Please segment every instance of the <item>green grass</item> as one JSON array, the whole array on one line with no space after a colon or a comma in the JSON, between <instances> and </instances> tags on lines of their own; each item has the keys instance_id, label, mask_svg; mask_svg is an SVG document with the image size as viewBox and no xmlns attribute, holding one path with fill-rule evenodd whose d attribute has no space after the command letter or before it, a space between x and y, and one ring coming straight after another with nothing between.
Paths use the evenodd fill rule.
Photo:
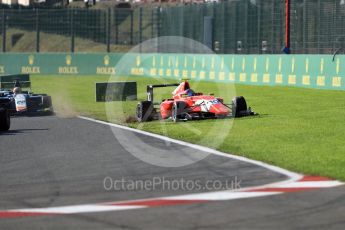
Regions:
<instances>
[{"instance_id":1,"label":"green grass","mask_svg":"<svg viewBox=\"0 0 345 230\"><path fill-rule=\"evenodd\" d=\"M6 40L6 52L36 52L36 41L37 35L35 31L29 31L17 29L8 29L6 32L7 35ZM67 36L60 35L40 32L40 52L69 52L71 48L71 37ZM86 52L84 51L93 52L105 52L107 48L106 44L98 43L88 39L83 39L79 37L75 37L75 52ZM113 52L125 52L131 49L131 45L115 45L111 44L109 49ZM12 46L11 41L12 36L17 34L23 35L18 41ZM2 42L2 36L0 36L0 42Z\"/></svg>"},{"instance_id":2,"label":"green grass","mask_svg":"<svg viewBox=\"0 0 345 230\"><path fill-rule=\"evenodd\" d=\"M95 103L95 82L107 81L109 77L91 76L86 77L58 76L32 76L33 91L38 92L47 92L53 96L53 102L56 109L66 115L82 114L87 116L122 124L132 127L215 148L221 151L227 152L270 163L290 170L307 174L327 176L345 181L345 147L343 143L345 139L345 127L343 123L345 115L345 92L337 91L318 90L288 87L272 87L236 85L236 94L245 96L248 103L261 115L254 117L250 117L232 120L215 120L193 121L174 123L170 121L158 121L141 124L134 122L128 122L135 114L136 101L99 103ZM196 83L196 91L212 92L225 98L227 103L231 101L227 94L230 90L230 84L203 83ZM163 80L145 78L130 78L138 82L139 100L145 99L145 84L161 82ZM166 98L172 89L167 89L157 91L158 99L162 93ZM120 80L127 80L124 78L116 78ZM110 112L106 113L107 108Z\"/></svg>"}]
</instances>

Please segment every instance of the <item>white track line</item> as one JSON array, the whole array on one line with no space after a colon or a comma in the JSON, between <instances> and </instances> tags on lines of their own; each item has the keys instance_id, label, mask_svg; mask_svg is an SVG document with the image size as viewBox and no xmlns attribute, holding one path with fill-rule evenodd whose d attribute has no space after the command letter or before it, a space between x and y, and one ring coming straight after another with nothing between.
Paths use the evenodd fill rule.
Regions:
<instances>
[{"instance_id":1,"label":"white track line","mask_svg":"<svg viewBox=\"0 0 345 230\"><path fill-rule=\"evenodd\" d=\"M12 210L12 212L34 213L59 214L73 214L82 213L99 212L118 211L132 209L145 208L142 206L125 206L127 205L118 206L91 204L87 204L85 205L74 205L68 206L54 207L42 208L24 209Z\"/></svg>"},{"instance_id":2,"label":"white track line","mask_svg":"<svg viewBox=\"0 0 345 230\"><path fill-rule=\"evenodd\" d=\"M303 181L299 182L294 182L286 184L280 185L276 185L275 188L322 188L333 187L338 186L343 184L342 182L336 181Z\"/></svg>"},{"instance_id":3,"label":"white track line","mask_svg":"<svg viewBox=\"0 0 345 230\"><path fill-rule=\"evenodd\" d=\"M230 200L257 197L267 196L280 194L283 192L245 192L225 191L218 191L214 192L211 192L195 194L174 196L163 198L161 199L174 200L196 200L215 201Z\"/></svg>"}]
</instances>

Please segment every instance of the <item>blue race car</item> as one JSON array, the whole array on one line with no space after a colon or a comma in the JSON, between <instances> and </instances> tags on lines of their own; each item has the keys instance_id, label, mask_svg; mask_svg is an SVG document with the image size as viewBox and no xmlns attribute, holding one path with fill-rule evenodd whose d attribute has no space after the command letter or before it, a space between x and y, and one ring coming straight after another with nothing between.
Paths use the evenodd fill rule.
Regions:
<instances>
[{"instance_id":1,"label":"blue race car","mask_svg":"<svg viewBox=\"0 0 345 230\"><path fill-rule=\"evenodd\" d=\"M31 83L28 75L11 75L7 76L0 76L0 102L1 106L7 108L8 112L12 115L30 115L50 115L54 113L51 97L46 94L35 94L27 90L25 91L21 89L30 89Z\"/></svg>"}]
</instances>

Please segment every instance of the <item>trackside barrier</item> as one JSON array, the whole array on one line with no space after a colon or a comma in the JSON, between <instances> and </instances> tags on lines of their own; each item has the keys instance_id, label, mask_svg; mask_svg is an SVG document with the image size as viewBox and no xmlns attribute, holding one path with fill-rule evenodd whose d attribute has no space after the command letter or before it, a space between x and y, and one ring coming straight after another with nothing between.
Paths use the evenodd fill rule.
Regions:
<instances>
[{"instance_id":1,"label":"trackside barrier","mask_svg":"<svg viewBox=\"0 0 345 230\"><path fill-rule=\"evenodd\" d=\"M95 87L96 102L115 101L133 100L137 100L137 83L135 82L96 82Z\"/></svg>"},{"instance_id":2,"label":"trackside barrier","mask_svg":"<svg viewBox=\"0 0 345 230\"><path fill-rule=\"evenodd\" d=\"M224 82L230 82L255 85L288 86L294 86L323 89L345 90L345 55L338 55L334 59L332 55L214 55L192 54L146 54L132 53L128 54L84 53L73 54L57 53L48 53L44 54L38 53L2 53L0 56L0 75L11 74L52 74L75 75L106 75L156 77L177 79L187 77L197 80Z\"/></svg>"}]
</instances>

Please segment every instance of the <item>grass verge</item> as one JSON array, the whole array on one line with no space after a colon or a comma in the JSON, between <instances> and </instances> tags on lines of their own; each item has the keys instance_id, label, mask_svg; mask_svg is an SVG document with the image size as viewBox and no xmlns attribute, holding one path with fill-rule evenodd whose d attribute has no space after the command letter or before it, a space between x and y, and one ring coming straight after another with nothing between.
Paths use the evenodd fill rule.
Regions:
<instances>
[{"instance_id":1,"label":"grass verge","mask_svg":"<svg viewBox=\"0 0 345 230\"><path fill-rule=\"evenodd\" d=\"M53 96L53 103L56 109L63 112L66 116L70 115L79 114L107 121L114 122L179 139L215 148L221 151L235 154L262 161L304 174L321 175L339 179L345 181L345 147L342 143L345 139L345 128L343 121L345 114L345 92L339 91L318 90L288 87L273 87L236 85L236 95L244 95L248 102L260 115L256 117L251 117L232 120L211 120L184 122L175 124L170 121L161 122L157 121L140 124L133 122L127 122L135 113L136 101L95 103L95 82L107 81L109 77L93 76L32 76L33 92L45 92ZM226 84L206 83L198 83L196 91L209 92L217 92L219 87L221 87L217 95L224 96ZM161 82L156 79L144 78L130 78L138 82L138 100L144 100L146 85ZM222 132L224 122L228 122L232 127L229 132ZM112 116L107 115L106 110L109 106L115 108ZM158 93L168 97L170 89ZM214 138L222 140L219 144L214 143ZM125 80L125 78L118 78L118 80Z\"/></svg>"},{"instance_id":2,"label":"grass verge","mask_svg":"<svg viewBox=\"0 0 345 230\"><path fill-rule=\"evenodd\" d=\"M7 34L6 41L6 52L36 52L36 43L37 35L35 31L29 31L17 29L8 29L6 33ZM40 52L69 52L71 49L71 37L55 34L40 32ZM98 43L88 39L84 39L79 37L75 37L75 52L105 52L107 48L106 44L102 43ZM113 52L125 52L131 49L133 47L129 45L117 45L111 44L109 49ZM12 45L11 38L16 35L20 35L20 37L16 43ZM0 42L2 42L2 36L0 36Z\"/></svg>"}]
</instances>

